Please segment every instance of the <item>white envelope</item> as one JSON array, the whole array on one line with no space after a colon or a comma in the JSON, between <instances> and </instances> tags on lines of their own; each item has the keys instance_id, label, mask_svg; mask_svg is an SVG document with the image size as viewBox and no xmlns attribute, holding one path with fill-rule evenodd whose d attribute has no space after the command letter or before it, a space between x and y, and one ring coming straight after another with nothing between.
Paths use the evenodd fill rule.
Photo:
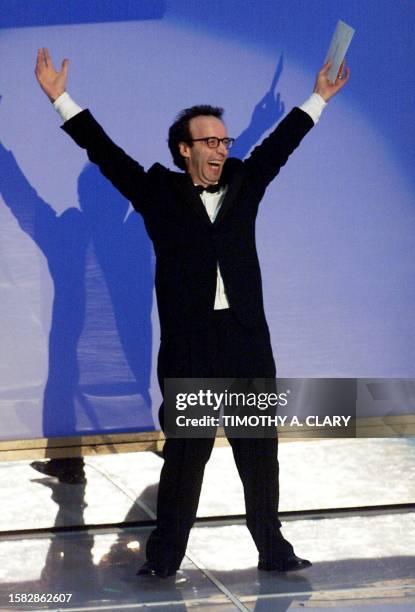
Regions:
<instances>
[{"instance_id":1,"label":"white envelope","mask_svg":"<svg viewBox=\"0 0 415 612\"><path fill-rule=\"evenodd\" d=\"M332 61L332 65L328 73L328 77L331 82L335 81L337 77L341 64L345 56L355 31L353 28L341 20L339 20L332 38L326 58L325 63L330 59Z\"/></svg>"}]
</instances>

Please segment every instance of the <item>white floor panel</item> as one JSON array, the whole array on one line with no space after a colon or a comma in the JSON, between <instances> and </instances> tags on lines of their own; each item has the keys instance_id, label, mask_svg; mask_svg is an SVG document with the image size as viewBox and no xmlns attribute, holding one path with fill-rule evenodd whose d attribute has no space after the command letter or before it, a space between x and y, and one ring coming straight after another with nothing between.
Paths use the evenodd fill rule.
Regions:
<instances>
[{"instance_id":1,"label":"white floor panel","mask_svg":"<svg viewBox=\"0 0 415 612\"><path fill-rule=\"evenodd\" d=\"M176 577L164 580L153 577L136 577L136 571L143 561L148 528L88 533L67 533L46 537L17 538L0 538L0 609L41 609L32 605L18 606L10 601L13 594L72 593L71 602L42 608L56 610L94 608L116 610L145 604L146 609L193 609L283 610L299 607L322 609L338 606L348 608L353 602L363 607L378 605L386 606L415 605L415 556L413 515L408 513L367 517L294 521L285 524L284 533L295 545L297 553L308 557L314 562L312 567L299 573L281 574L256 570L257 554L244 525L197 527L192 531L188 549L188 555Z\"/></svg>"},{"instance_id":2,"label":"white floor panel","mask_svg":"<svg viewBox=\"0 0 415 612\"><path fill-rule=\"evenodd\" d=\"M152 519L155 515L157 486L163 459L153 453L144 452L90 457L86 458L87 485L59 485L56 479L43 476L31 468L30 461L0 462L0 485L2 492L2 512L0 516L0 531L6 530L48 528L54 525L97 524ZM326 508L367 506L415 502L415 439L377 439L373 440L335 440L280 443L280 511ZM220 516L244 514L243 492L230 447L215 448L206 469L198 513L199 517Z\"/></svg>"},{"instance_id":3,"label":"white floor panel","mask_svg":"<svg viewBox=\"0 0 415 612\"><path fill-rule=\"evenodd\" d=\"M279 611L298 608L385 611L415 609L415 513L408 512L285 521L282 532L295 546L296 553L313 561L312 567L300 573L286 574L260 572L256 569L257 553L246 528L243 524L197 526L192 530L187 557L175 579L139 578L134 574L143 561L148 528L77 531L7 535L0 536L0 610L133 610L199 610L216 612L232 610ZM82 485L62 484L33 470L28 461L0 463L0 484L2 492L0 531L36 530L148 520L154 518L157 486L162 460L152 452L86 458L86 483ZM415 495L415 440L337 440L281 443L281 510L368 506L413 503ZM243 494L230 448L215 448L207 468L198 516L244 514ZM72 593L71 602L57 605L12 602L11 595Z\"/></svg>"}]
</instances>

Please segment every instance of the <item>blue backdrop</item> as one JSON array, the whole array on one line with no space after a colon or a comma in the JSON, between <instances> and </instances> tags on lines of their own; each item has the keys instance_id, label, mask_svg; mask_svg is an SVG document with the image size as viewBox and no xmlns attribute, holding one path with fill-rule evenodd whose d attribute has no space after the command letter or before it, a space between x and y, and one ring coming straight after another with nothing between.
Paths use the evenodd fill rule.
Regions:
<instances>
[{"instance_id":1,"label":"blue backdrop","mask_svg":"<svg viewBox=\"0 0 415 612\"><path fill-rule=\"evenodd\" d=\"M265 302L280 377L415 377L415 210L413 169L415 160L414 81L411 63L415 50L415 14L413 1L354 0L218 1L161 0L115 3L102 0L33 3L29 0L0 0L1 103L0 108L0 315L0 435L4 439L150 429L160 400L154 368L160 334L153 292L153 254L140 217L86 161L86 157L59 129L59 119L35 81L33 71L37 47L48 46L56 63L71 58L68 91L81 106L89 107L113 139L148 168L155 160L172 167L166 144L167 129L179 109L200 102L224 106L230 135L240 136L235 152L242 157L282 115L277 93L286 111L308 98L339 17L357 29L347 58L353 74L347 88L330 103L316 129L312 131L267 192L258 218L257 241L262 264Z\"/></svg>"}]
</instances>

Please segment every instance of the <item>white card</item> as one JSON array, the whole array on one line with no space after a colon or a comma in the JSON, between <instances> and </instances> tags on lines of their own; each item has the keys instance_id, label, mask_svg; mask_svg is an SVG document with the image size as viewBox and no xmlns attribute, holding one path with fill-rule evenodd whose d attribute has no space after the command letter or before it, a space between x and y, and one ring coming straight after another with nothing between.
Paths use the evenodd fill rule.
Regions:
<instances>
[{"instance_id":1,"label":"white card","mask_svg":"<svg viewBox=\"0 0 415 612\"><path fill-rule=\"evenodd\" d=\"M328 73L328 77L331 82L335 81L337 77L341 64L345 56L355 31L353 28L341 20L339 20L332 38L328 52L325 60L325 64L329 59L332 61L332 65Z\"/></svg>"}]
</instances>

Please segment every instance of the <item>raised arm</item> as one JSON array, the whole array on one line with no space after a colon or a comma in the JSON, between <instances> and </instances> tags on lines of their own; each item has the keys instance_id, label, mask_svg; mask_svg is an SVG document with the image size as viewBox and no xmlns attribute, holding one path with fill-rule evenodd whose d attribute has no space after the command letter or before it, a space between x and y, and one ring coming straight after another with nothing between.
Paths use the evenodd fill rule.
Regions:
<instances>
[{"instance_id":1,"label":"raised arm","mask_svg":"<svg viewBox=\"0 0 415 612\"><path fill-rule=\"evenodd\" d=\"M283 119L269 136L258 146L252 152L244 164L251 176L251 180L257 184L258 189L264 190L269 183L278 173L282 166L284 166L292 152L297 148L304 137L317 121L323 108L330 99L344 87L349 79L350 73L348 68L343 75L344 66L342 64L335 82L330 82L327 75L332 62L327 62L318 73L316 79L312 96L299 108L295 108Z\"/></svg>"},{"instance_id":2,"label":"raised arm","mask_svg":"<svg viewBox=\"0 0 415 612\"><path fill-rule=\"evenodd\" d=\"M63 129L80 147L85 149L91 162L97 164L103 174L133 205L138 211L142 213L147 201L147 174L142 166L128 155L110 139L88 110L82 110L71 100L66 91L69 62L68 58L63 60L60 72L55 69L47 47L38 49L35 73L40 86L44 92L54 104L64 121ZM75 111L70 110L75 107Z\"/></svg>"}]
</instances>

